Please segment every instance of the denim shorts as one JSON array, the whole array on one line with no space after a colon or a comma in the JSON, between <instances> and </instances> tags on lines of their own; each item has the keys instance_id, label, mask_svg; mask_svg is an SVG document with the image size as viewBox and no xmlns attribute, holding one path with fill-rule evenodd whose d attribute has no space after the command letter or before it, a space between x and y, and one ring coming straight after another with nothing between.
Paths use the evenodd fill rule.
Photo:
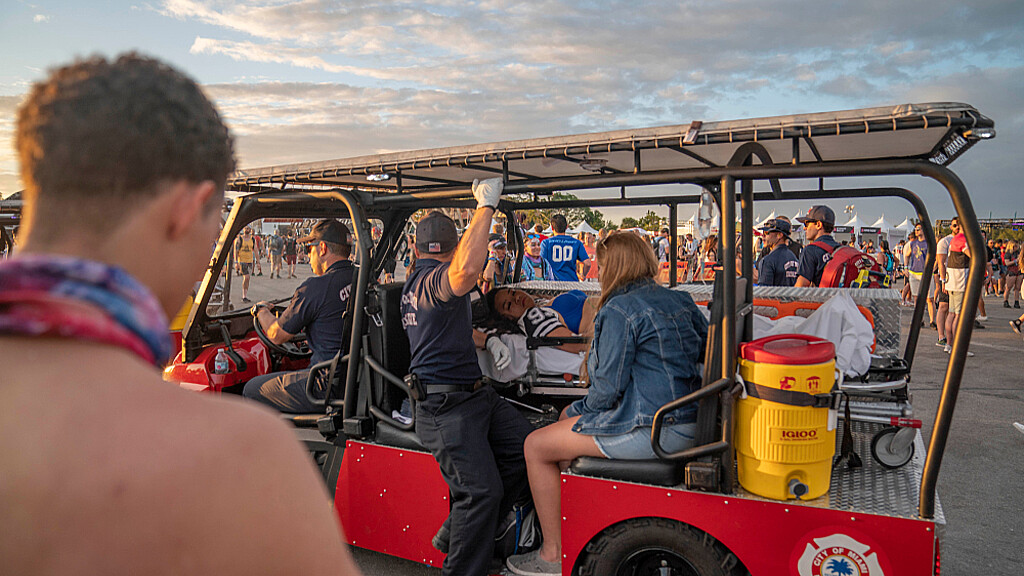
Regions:
<instances>
[{"instance_id":1,"label":"denim shorts","mask_svg":"<svg viewBox=\"0 0 1024 576\"><path fill-rule=\"evenodd\" d=\"M625 434L619 435L594 435L595 441L602 454L610 459L636 460L657 458L651 446L652 427L638 427ZM661 447L668 452L676 452L692 447L695 443L696 423L685 423L668 426L663 426L661 434Z\"/></svg>"}]
</instances>

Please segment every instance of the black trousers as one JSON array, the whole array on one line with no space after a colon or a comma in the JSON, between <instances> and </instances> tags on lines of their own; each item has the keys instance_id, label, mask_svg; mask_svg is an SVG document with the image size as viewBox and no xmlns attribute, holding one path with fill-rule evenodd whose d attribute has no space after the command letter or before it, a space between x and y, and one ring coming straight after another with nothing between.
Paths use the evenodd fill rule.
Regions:
<instances>
[{"instance_id":1,"label":"black trousers","mask_svg":"<svg viewBox=\"0 0 1024 576\"><path fill-rule=\"evenodd\" d=\"M494 536L499 519L504 517L514 504L528 500L529 490L523 449L525 438L534 428L514 407L503 399L489 386L477 390L432 394L416 406L416 433L423 445L431 451L452 494L449 552L443 564L443 574L453 576L485 576L493 554Z\"/></svg>"}]
</instances>

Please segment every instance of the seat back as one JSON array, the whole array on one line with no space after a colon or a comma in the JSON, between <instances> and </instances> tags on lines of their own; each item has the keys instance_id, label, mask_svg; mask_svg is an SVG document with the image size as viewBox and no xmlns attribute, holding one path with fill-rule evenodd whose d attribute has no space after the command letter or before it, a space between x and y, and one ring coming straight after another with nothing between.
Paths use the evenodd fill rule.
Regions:
<instances>
[{"instance_id":1,"label":"seat back","mask_svg":"<svg viewBox=\"0 0 1024 576\"><path fill-rule=\"evenodd\" d=\"M400 379L404 378L408 373L411 355L408 339L402 324L401 301L404 282L395 282L375 286L373 289L379 310L380 325L371 317L368 328L369 353L383 368ZM398 387L385 381L384 377L374 370L370 370L372 397L371 402L386 413L397 410L406 396Z\"/></svg>"},{"instance_id":2,"label":"seat back","mask_svg":"<svg viewBox=\"0 0 1024 576\"><path fill-rule=\"evenodd\" d=\"M719 333L721 320L724 315L722 292L722 280L719 276L715 281L710 313L707 347L705 353L703 386L708 386L720 378L722 368L721 347L716 345L723 338ZM721 434L719 417L721 412L718 397L709 397L698 402L696 445L708 444L720 438ZM747 278L738 277L735 284L736 302L735 332L738 346L743 333L744 317L751 312L746 299Z\"/></svg>"}]
</instances>

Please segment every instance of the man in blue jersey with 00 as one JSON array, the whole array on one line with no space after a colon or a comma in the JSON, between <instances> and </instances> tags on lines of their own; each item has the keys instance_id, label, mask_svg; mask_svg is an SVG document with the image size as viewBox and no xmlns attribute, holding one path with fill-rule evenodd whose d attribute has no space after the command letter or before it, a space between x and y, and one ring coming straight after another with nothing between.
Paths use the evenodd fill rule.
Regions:
<instances>
[{"instance_id":1,"label":"man in blue jersey with 00","mask_svg":"<svg viewBox=\"0 0 1024 576\"><path fill-rule=\"evenodd\" d=\"M591 263L584 244L577 239L573 238L565 233L568 227L567 221L564 215L556 214L549 220L554 235L542 241L541 246L541 257L549 263L555 280L578 282L579 278L576 267L577 261L583 263L582 275L587 276Z\"/></svg>"}]
</instances>

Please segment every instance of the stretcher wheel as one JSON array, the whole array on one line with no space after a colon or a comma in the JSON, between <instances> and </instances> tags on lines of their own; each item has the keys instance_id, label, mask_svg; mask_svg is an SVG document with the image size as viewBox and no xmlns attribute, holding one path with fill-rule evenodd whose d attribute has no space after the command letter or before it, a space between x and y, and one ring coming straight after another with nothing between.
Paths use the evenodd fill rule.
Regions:
<instances>
[{"instance_id":1,"label":"stretcher wheel","mask_svg":"<svg viewBox=\"0 0 1024 576\"><path fill-rule=\"evenodd\" d=\"M890 469L900 468L909 462L914 454L914 446L913 439L916 431L912 428L887 427L875 434L871 444L871 453L876 462L885 468Z\"/></svg>"},{"instance_id":2,"label":"stretcher wheel","mask_svg":"<svg viewBox=\"0 0 1024 576\"><path fill-rule=\"evenodd\" d=\"M731 576L747 573L741 562L716 539L701 531L680 522L659 518L635 518L611 526L598 535L586 546L585 555L579 562L579 575L584 576L624 576L666 574L682 576Z\"/></svg>"}]
</instances>

